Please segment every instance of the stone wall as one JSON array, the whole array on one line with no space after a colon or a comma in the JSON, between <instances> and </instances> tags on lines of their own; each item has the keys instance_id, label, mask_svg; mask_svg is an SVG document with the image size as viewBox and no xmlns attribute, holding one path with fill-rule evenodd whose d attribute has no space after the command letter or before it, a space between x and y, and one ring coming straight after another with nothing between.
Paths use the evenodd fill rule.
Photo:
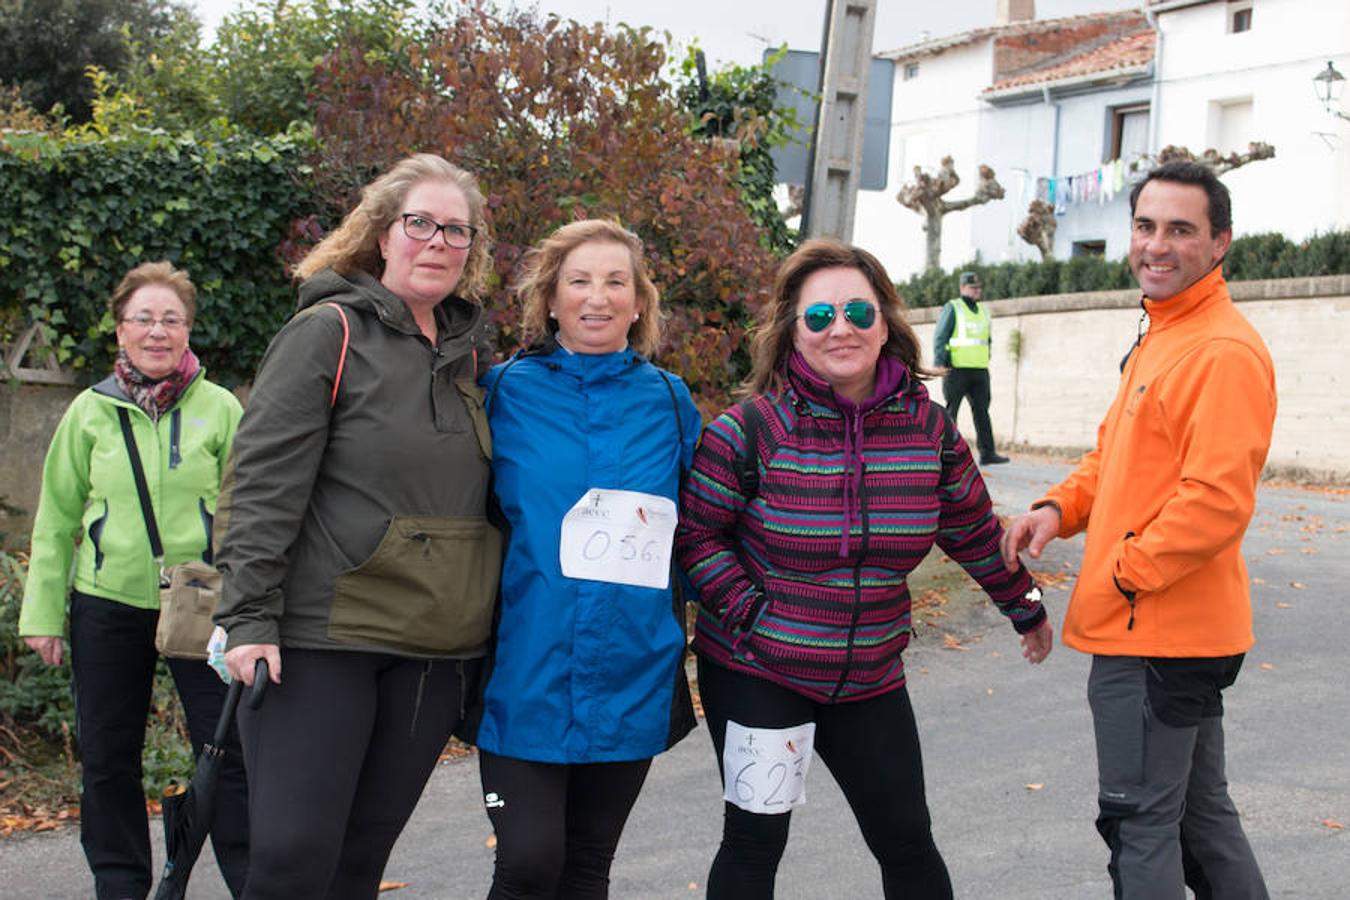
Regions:
<instances>
[{"instance_id":1,"label":"stone wall","mask_svg":"<svg viewBox=\"0 0 1350 900\"><path fill-rule=\"evenodd\" d=\"M21 546L25 541L37 504L43 462L48 444L63 413L80 388L64 385L24 384L0 381L0 514L0 534L6 546Z\"/></svg>"},{"instance_id":2,"label":"stone wall","mask_svg":"<svg viewBox=\"0 0 1350 900\"><path fill-rule=\"evenodd\" d=\"M1135 339L1141 316L1138 292L1131 290L1002 300L989 303L994 319L991 417L999 444L1082 450L1093 445L1098 424L1114 396L1119 377L1119 363ZM1350 275L1232 283L1229 288L1238 306L1266 340L1275 364L1279 405L1268 470L1298 472L1341 481L1350 480L1350 286ZM910 318L930 359L937 309L911 310ZM973 423L964 407L959 423L973 444ZM936 379L930 386L938 397L942 392Z\"/></svg>"}]
</instances>

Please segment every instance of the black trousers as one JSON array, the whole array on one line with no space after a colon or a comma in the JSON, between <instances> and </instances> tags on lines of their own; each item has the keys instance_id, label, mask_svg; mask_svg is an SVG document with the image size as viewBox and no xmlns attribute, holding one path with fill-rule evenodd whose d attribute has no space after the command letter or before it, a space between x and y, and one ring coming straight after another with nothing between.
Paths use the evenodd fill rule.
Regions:
<instances>
[{"instance_id":1,"label":"black trousers","mask_svg":"<svg viewBox=\"0 0 1350 900\"><path fill-rule=\"evenodd\" d=\"M488 900L604 900L608 897L609 873L620 836L649 770L651 759L591 764L551 764L504 757L480 750L480 769L485 805L497 836L494 876Z\"/></svg>"},{"instance_id":2,"label":"black trousers","mask_svg":"<svg viewBox=\"0 0 1350 900\"><path fill-rule=\"evenodd\" d=\"M252 855L245 899L375 898L388 856L412 812L448 738L464 714L464 700L474 692L482 660L420 660L375 653L282 648L282 684L271 684L258 711L240 705L240 723L249 778Z\"/></svg>"},{"instance_id":3,"label":"black trousers","mask_svg":"<svg viewBox=\"0 0 1350 900\"><path fill-rule=\"evenodd\" d=\"M968 398L976 431L978 452L981 458L995 454L995 444L989 412L991 400L991 384L988 369L953 368L943 378L943 390L946 407L955 422L962 402Z\"/></svg>"},{"instance_id":4,"label":"black trousers","mask_svg":"<svg viewBox=\"0 0 1350 900\"><path fill-rule=\"evenodd\" d=\"M82 767L81 840L94 879L97 898L145 898L153 881L150 835L142 779L142 752L158 654L153 643L159 612L131 607L122 603L73 591L70 615L71 660L79 753ZM226 743L211 838L220 869L234 897L243 889L248 863L247 789L237 729L232 727ZM205 662L170 659L168 663L185 712L195 757L214 733L227 688Z\"/></svg>"},{"instance_id":5,"label":"black trousers","mask_svg":"<svg viewBox=\"0 0 1350 900\"><path fill-rule=\"evenodd\" d=\"M782 728L815 722L814 749L834 777L854 813L868 847L881 866L883 896L889 900L952 900L952 888L946 866L932 838L917 729L906 688L865 701L821 705L761 678L742 674L698 659L698 677L701 696L720 771L728 719L747 727ZM791 813L757 815L726 801L722 842L712 866L707 889L708 900L772 900L777 867L787 843Z\"/></svg>"}]
</instances>

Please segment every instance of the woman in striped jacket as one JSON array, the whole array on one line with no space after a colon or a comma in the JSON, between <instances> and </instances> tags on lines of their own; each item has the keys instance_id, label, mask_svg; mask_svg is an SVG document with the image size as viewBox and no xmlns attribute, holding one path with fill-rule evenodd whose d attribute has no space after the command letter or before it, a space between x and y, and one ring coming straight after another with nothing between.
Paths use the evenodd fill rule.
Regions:
<instances>
[{"instance_id":1,"label":"woman in striped jacket","mask_svg":"<svg viewBox=\"0 0 1350 900\"><path fill-rule=\"evenodd\" d=\"M931 834L917 733L900 657L911 635L911 604L906 579L935 543L977 580L1022 636L1024 656L1037 664L1052 648L1053 632L1028 571L1006 572L998 557L1001 530L971 453L946 411L921 385L920 349L891 280L875 257L859 248L813 239L784 261L755 342L745 399L707 428L682 495L676 554L700 596L695 642L702 701L722 771L726 801L723 839L707 883L709 900L771 898L777 865L786 844L790 809L804 801L804 779L814 748L836 778L882 871L885 898L951 898L951 881Z\"/></svg>"}]
</instances>

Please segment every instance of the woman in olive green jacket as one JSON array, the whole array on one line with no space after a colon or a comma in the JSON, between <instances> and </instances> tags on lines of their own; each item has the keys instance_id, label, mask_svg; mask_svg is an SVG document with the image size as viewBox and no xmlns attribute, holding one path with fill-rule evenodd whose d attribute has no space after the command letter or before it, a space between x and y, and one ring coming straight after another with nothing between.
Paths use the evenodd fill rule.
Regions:
<instances>
[{"instance_id":1,"label":"woman in olive green jacket","mask_svg":"<svg viewBox=\"0 0 1350 900\"><path fill-rule=\"evenodd\" d=\"M488 362L486 320L481 307L465 298L480 289L488 264L482 196L472 176L436 156L421 154L404 160L365 189L362 202L299 266L301 311L278 333L261 365L236 442L227 526L218 559L225 583L216 621L228 631L227 667L250 684L256 659L266 659L273 683L260 710L241 710L241 727L251 782L252 864L246 898L375 897L385 862L475 684L489 631L500 561L500 537L485 519L490 447L476 374Z\"/></svg>"}]
</instances>

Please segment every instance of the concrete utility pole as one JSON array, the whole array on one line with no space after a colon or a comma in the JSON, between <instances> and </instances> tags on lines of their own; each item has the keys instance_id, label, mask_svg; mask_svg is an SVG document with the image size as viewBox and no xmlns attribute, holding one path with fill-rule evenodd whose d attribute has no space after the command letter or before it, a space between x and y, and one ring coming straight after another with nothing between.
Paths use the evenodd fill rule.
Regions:
<instances>
[{"instance_id":1,"label":"concrete utility pole","mask_svg":"<svg viewBox=\"0 0 1350 900\"><path fill-rule=\"evenodd\" d=\"M821 100L811 144L811 167L803 215L804 231L806 236L830 236L851 242L857 193L861 174L866 98L877 0L830 0L822 49Z\"/></svg>"}]
</instances>

